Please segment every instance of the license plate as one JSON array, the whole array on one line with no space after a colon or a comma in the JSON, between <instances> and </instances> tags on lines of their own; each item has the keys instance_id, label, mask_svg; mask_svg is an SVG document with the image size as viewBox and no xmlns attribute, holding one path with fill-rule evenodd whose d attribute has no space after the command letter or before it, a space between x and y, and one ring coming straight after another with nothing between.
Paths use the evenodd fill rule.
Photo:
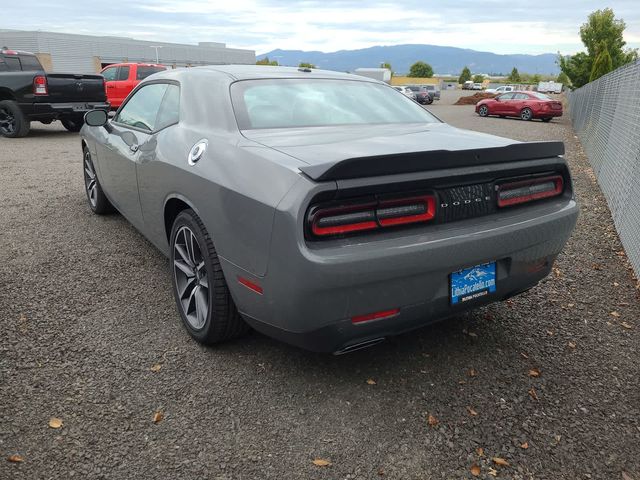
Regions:
<instances>
[{"instance_id":1,"label":"license plate","mask_svg":"<svg viewBox=\"0 0 640 480\"><path fill-rule=\"evenodd\" d=\"M496 291L496 262L485 264L461 270L457 272L451 273L451 288L450 292L451 304L458 304L485 296Z\"/></svg>"}]
</instances>

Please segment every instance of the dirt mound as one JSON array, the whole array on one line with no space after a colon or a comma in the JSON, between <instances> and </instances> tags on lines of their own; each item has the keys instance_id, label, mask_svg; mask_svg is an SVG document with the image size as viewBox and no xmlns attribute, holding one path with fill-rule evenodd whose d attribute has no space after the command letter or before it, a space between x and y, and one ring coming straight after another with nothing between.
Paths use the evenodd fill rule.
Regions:
<instances>
[{"instance_id":1,"label":"dirt mound","mask_svg":"<svg viewBox=\"0 0 640 480\"><path fill-rule=\"evenodd\" d=\"M461 96L458 100L454 105L475 105L478 101L489 98L493 98L497 95L491 93L479 92L469 96Z\"/></svg>"}]
</instances>

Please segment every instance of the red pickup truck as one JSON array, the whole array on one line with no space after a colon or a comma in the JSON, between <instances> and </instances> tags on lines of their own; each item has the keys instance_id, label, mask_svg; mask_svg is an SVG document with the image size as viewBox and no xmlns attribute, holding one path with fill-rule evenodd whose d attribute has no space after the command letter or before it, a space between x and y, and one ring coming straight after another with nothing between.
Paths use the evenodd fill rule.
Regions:
<instances>
[{"instance_id":1,"label":"red pickup truck","mask_svg":"<svg viewBox=\"0 0 640 480\"><path fill-rule=\"evenodd\" d=\"M145 78L153 74L168 69L165 66L156 64L129 63L107 65L101 72L104 77L107 97L111 107L115 109L120 106L131 91Z\"/></svg>"}]
</instances>

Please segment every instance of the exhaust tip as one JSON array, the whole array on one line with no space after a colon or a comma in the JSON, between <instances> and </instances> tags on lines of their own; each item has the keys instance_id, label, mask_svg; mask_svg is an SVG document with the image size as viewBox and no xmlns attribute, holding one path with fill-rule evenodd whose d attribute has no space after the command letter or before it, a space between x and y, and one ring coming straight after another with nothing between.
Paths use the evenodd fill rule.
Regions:
<instances>
[{"instance_id":1,"label":"exhaust tip","mask_svg":"<svg viewBox=\"0 0 640 480\"><path fill-rule=\"evenodd\" d=\"M332 353L337 356L349 353L369 347L376 345L385 341L385 337L378 338L361 342L346 346Z\"/></svg>"}]
</instances>

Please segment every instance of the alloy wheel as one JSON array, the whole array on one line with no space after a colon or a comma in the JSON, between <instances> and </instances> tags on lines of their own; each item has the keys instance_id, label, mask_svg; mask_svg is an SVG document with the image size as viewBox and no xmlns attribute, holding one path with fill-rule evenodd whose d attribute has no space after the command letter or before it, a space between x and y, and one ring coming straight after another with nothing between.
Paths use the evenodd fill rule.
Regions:
<instances>
[{"instance_id":1,"label":"alloy wheel","mask_svg":"<svg viewBox=\"0 0 640 480\"><path fill-rule=\"evenodd\" d=\"M16 129L16 121L15 117L11 111L6 107L0 107L0 131L4 134L13 134Z\"/></svg>"},{"instance_id":2,"label":"alloy wheel","mask_svg":"<svg viewBox=\"0 0 640 480\"><path fill-rule=\"evenodd\" d=\"M480 116L484 116L483 117L488 115L488 108L484 105L482 105L479 110L479 111Z\"/></svg>"},{"instance_id":3,"label":"alloy wheel","mask_svg":"<svg viewBox=\"0 0 640 480\"><path fill-rule=\"evenodd\" d=\"M205 325L209 309L209 286L207 272L201 248L195 235L189 227L182 225L175 236L173 262L175 287L178 294L180 306L191 327L196 330L202 329Z\"/></svg>"},{"instance_id":4,"label":"alloy wheel","mask_svg":"<svg viewBox=\"0 0 640 480\"><path fill-rule=\"evenodd\" d=\"M532 116L532 113L530 109L528 108L524 108L521 112L521 119L524 120L531 120Z\"/></svg>"},{"instance_id":5,"label":"alloy wheel","mask_svg":"<svg viewBox=\"0 0 640 480\"><path fill-rule=\"evenodd\" d=\"M84 172L85 186L91 206L95 208L97 204L97 180L95 172L89 151L85 151L84 162Z\"/></svg>"}]
</instances>

